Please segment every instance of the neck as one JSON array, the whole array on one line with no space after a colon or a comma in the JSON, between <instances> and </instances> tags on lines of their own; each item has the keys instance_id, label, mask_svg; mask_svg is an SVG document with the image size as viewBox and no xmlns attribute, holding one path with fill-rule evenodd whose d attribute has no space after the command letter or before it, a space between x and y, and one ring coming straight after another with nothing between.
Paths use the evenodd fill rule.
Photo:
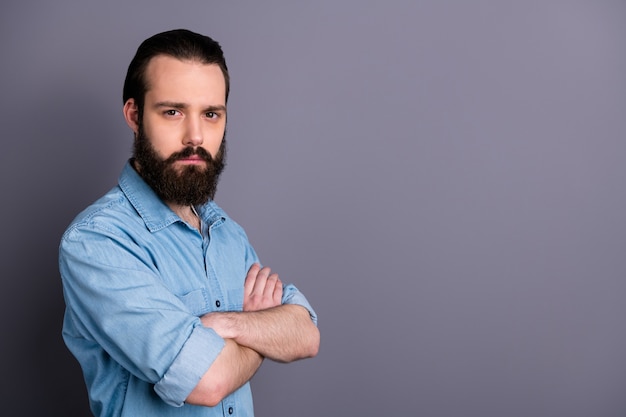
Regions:
<instances>
[{"instance_id":1,"label":"neck","mask_svg":"<svg viewBox=\"0 0 626 417\"><path fill-rule=\"evenodd\" d=\"M200 231L201 223L199 218L192 206L188 205L182 205L171 203L167 203L171 210L175 213L184 221L193 227Z\"/></svg>"}]
</instances>

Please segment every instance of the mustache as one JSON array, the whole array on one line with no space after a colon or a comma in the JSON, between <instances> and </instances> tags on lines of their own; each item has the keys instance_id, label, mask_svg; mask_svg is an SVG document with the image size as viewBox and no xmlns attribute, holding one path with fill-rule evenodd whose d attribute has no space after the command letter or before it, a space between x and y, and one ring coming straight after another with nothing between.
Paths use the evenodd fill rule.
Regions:
<instances>
[{"instance_id":1,"label":"mustache","mask_svg":"<svg viewBox=\"0 0 626 417\"><path fill-rule=\"evenodd\" d=\"M212 162L213 160L212 156L202 147L192 148L194 147L187 147L181 151L172 154L163 162L170 164L178 160L187 158L191 156L197 156L206 162Z\"/></svg>"}]
</instances>

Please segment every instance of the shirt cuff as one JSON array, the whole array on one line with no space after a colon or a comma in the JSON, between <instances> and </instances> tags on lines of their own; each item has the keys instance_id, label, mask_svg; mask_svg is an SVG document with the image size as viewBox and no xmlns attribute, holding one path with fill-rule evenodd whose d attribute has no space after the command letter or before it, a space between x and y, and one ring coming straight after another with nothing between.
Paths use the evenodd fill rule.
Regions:
<instances>
[{"instance_id":1,"label":"shirt cuff","mask_svg":"<svg viewBox=\"0 0 626 417\"><path fill-rule=\"evenodd\" d=\"M193 330L190 336L169 368L159 382L155 385L154 389L164 402L172 406L181 407L185 400L197 385L204 374L210 367L225 345L224 339L219 336L213 329L207 328L199 324Z\"/></svg>"},{"instance_id":2,"label":"shirt cuff","mask_svg":"<svg viewBox=\"0 0 626 417\"><path fill-rule=\"evenodd\" d=\"M308 310L312 321L317 327L317 315L308 301L304 295L293 285L289 284L284 287L283 290L282 304L293 304L302 306Z\"/></svg>"}]
</instances>

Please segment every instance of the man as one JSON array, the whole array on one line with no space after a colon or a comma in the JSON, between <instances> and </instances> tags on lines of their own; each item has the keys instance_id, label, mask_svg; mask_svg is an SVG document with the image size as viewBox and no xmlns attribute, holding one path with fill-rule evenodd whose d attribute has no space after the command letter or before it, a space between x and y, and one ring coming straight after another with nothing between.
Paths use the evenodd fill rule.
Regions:
<instances>
[{"instance_id":1,"label":"man","mask_svg":"<svg viewBox=\"0 0 626 417\"><path fill-rule=\"evenodd\" d=\"M81 364L89 394L91 409L96 416L253 416L253 409L249 381L266 357L283 363L317 355L319 341L316 315L306 299L293 285L286 285L267 267L262 267L243 230L212 201L226 153L225 135L229 81L228 70L219 44L210 38L183 29L156 34L142 43L129 67L124 86L124 116L135 137L133 156L123 169L117 186L79 215L64 233L60 247L60 267L66 304L63 332L65 343Z\"/></svg>"}]
</instances>

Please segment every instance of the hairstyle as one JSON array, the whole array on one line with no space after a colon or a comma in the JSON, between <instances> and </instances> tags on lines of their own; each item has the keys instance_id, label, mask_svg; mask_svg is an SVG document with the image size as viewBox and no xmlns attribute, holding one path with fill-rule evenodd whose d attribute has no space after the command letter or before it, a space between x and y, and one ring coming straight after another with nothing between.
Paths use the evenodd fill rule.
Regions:
<instances>
[{"instance_id":1,"label":"hairstyle","mask_svg":"<svg viewBox=\"0 0 626 417\"><path fill-rule=\"evenodd\" d=\"M225 79L226 87L226 101L229 94L230 81L228 71L222 49L218 42L207 36L184 29L177 29L156 34L142 42L131 62L128 69L123 88L123 103L132 97L135 101L141 115L142 114L145 96L148 87L145 75L147 66L152 58L158 55L167 55L182 60L196 60L204 64L217 64L221 69Z\"/></svg>"}]
</instances>

